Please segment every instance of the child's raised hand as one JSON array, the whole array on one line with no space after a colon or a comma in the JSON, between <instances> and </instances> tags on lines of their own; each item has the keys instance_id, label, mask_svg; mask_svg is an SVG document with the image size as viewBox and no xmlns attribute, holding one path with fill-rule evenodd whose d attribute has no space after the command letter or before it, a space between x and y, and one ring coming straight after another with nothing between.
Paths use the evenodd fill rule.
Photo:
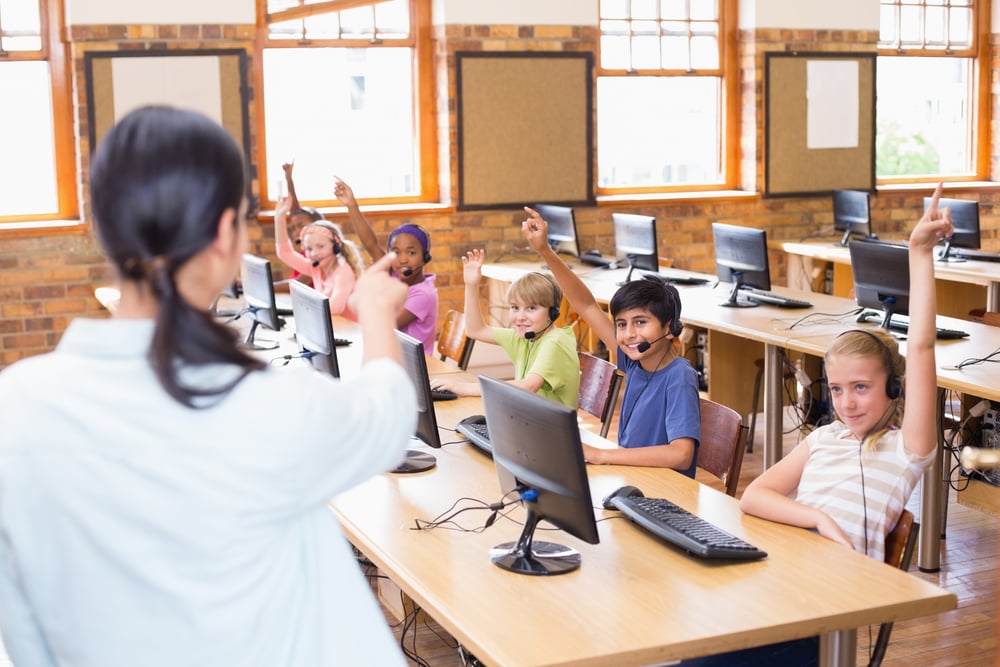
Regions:
<instances>
[{"instance_id":1,"label":"child's raised hand","mask_svg":"<svg viewBox=\"0 0 1000 667\"><path fill-rule=\"evenodd\" d=\"M338 176L334 176L335 181L334 186L334 193L338 200L342 202L346 206L356 206L356 200L351 187L347 184Z\"/></svg>"},{"instance_id":2,"label":"child's raised hand","mask_svg":"<svg viewBox=\"0 0 1000 667\"><path fill-rule=\"evenodd\" d=\"M470 251L462 258L463 264L463 276L465 284L470 285L474 285L479 283L481 279L481 271L485 256L484 250L480 249L475 249Z\"/></svg>"},{"instance_id":3,"label":"child's raised hand","mask_svg":"<svg viewBox=\"0 0 1000 667\"><path fill-rule=\"evenodd\" d=\"M286 179L291 178L294 165L294 161L290 161L292 162L287 162L282 164L282 170L285 175Z\"/></svg>"},{"instance_id":4,"label":"child's raised hand","mask_svg":"<svg viewBox=\"0 0 1000 667\"><path fill-rule=\"evenodd\" d=\"M910 249L922 249L929 250L943 238L949 236L954 232L948 208L939 209L938 205L943 189L943 183L938 183L927 210L912 231L910 237Z\"/></svg>"},{"instance_id":5,"label":"child's raised hand","mask_svg":"<svg viewBox=\"0 0 1000 667\"><path fill-rule=\"evenodd\" d=\"M522 222L522 232L529 244L535 251L540 253L548 244L547 233L547 223L536 211L527 206L523 208L529 217Z\"/></svg>"},{"instance_id":6,"label":"child's raised hand","mask_svg":"<svg viewBox=\"0 0 1000 667\"><path fill-rule=\"evenodd\" d=\"M278 200L275 210L275 224L288 225L292 201L290 196L286 195Z\"/></svg>"},{"instance_id":7,"label":"child's raised hand","mask_svg":"<svg viewBox=\"0 0 1000 667\"><path fill-rule=\"evenodd\" d=\"M349 305L361 318L366 313L389 312L395 320L396 314L403 308L408 292L408 286L390 275L391 266L396 257L395 252L388 252L362 273L349 300Z\"/></svg>"}]
</instances>

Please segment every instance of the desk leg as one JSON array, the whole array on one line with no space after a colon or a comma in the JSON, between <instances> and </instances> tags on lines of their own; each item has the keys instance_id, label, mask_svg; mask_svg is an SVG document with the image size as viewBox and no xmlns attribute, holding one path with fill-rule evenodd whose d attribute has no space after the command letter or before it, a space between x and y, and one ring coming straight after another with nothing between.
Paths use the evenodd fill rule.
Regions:
<instances>
[{"instance_id":1,"label":"desk leg","mask_svg":"<svg viewBox=\"0 0 1000 667\"><path fill-rule=\"evenodd\" d=\"M848 629L827 633L820 635L819 667L853 667L856 663L857 639L857 629Z\"/></svg>"},{"instance_id":2,"label":"desk leg","mask_svg":"<svg viewBox=\"0 0 1000 667\"><path fill-rule=\"evenodd\" d=\"M992 281L987 286L987 299L986 310L990 312L996 312L1000 311L1000 282Z\"/></svg>"},{"instance_id":3,"label":"desk leg","mask_svg":"<svg viewBox=\"0 0 1000 667\"><path fill-rule=\"evenodd\" d=\"M764 351L764 399L765 433L763 459L763 470L767 469L779 461L783 454L783 367L782 350L776 345L766 344Z\"/></svg>"},{"instance_id":4,"label":"desk leg","mask_svg":"<svg viewBox=\"0 0 1000 667\"><path fill-rule=\"evenodd\" d=\"M937 572L940 568L940 546L943 527L943 516L942 505L944 496L942 485L945 452L943 442L939 442L938 452L922 476L922 489L918 563L918 569L923 572ZM943 414L938 413L938 433L940 434ZM939 395L938 405L944 406L944 402ZM939 394L945 391L938 388Z\"/></svg>"}]
</instances>

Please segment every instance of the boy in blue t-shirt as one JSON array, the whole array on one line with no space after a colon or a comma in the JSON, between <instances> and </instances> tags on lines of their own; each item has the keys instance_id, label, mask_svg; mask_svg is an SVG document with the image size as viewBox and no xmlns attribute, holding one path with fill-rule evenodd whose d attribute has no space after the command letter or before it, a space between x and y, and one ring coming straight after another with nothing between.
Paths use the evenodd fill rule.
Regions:
<instances>
[{"instance_id":1,"label":"boy in blue t-shirt","mask_svg":"<svg viewBox=\"0 0 1000 667\"><path fill-rule=\"evenodd\" d=\"M654 277L630 282L617 291L610 303L611 321L586 286L547 244L547 224L534 209L524 207L529 216L522 224L523 233L531 246L546 263L570 304L610 350L617 350L617 366L627 374L618 430L619 448L609 450L584 446L584 457L588 463L669 467L694 478L700 434L700 403L696 373L686 359L676 355L672 341L681 331L679 294L673 286Z\"/></svg>"}]
</instances>

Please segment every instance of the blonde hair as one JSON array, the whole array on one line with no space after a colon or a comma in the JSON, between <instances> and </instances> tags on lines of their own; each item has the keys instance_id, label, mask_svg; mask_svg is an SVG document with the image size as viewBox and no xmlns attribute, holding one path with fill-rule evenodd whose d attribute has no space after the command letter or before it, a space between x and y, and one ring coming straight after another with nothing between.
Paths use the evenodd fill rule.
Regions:
<instances>
[{"instance_id":1,"label":"blonde hair","mask_svg":"<svg viewBox=\"0 0 1000 667\"><path fill-rule=\"evenodd\" d=\"M846 332L837 337L829 347L824 356L824 360L827 364L832 357L865 357L876 361L887 375L886 385L876 388L889 394L889 384L895 381L899 381L901 393L906 363L904 358L900 353L896 340L886 332L881 330L872 331L855 329ZM880 430L867 434L863 443L865 451L873 451L878 440L892 427L898 428L901 424L904 408L904 397L902 393L897 398L893 399L894 405L891 413L884 417Z\"/></svg>"},{"instance_id":2,"label":"blonde hair","mask_svg":"<svg viewBox=\"0 0 1000 667\"><path fill-rule=\"evenodd\" d=\"M335 223L322 219L311 223L305 227L302 233L304 239L312 227L326 230L335 235L337 240L341 245L341 254L347 263L352 269L356 278L359 277L363 269L363 260L358 246L353 242L346 239L340 227Z\"/></svg>"},{"instance_id":3,"label":"blonde hair","mask_svg":"<svg viewBox=\"0 0 1000 667\"><path fill-rule=\"evenodd\" d=\"M544 274L536 272L532 272L524 275L513 282L507 290L506 297L509 304L514 297L526 304L535 305L549 308L561 306L562 291L552 278Z\"/></svg>"}]
</instances>

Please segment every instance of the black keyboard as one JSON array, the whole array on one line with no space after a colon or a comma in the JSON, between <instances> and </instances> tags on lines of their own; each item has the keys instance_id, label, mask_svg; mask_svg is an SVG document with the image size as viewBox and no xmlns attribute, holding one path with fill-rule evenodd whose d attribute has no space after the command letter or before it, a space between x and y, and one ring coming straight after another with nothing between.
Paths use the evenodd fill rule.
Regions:
<instances>
[{"instance_id":1,"label":"black keyboard","mask_svg":"<svg viewBox=\"0 0 1000 667\"><path fill-rule=\"evenodd\" d=\"M445 389L431 389L431 396L433 401L457 400L458 396L455 392Z\"/></svg>"},{"instance_id":2,"label":"black keyboard","mask_svg":"<svg viewBox=\"0 0 1000 667\"><path fill-rule=\"evenodd\" d=\"M612 261L601 256L587 253L582 253L579 258L582 263L593 266L602 267L609 267Z\"/></svg>"},{"instance_id":3,"label":"black keyboard","mask_svg":"<svg viewBox=\"0 0 1000 667\"><path fill-rule=\"evenodd\" d=\"M996 253L966 249L958 250L952 249L950 255L954 257L974 261L1000 262L1000 254Z\"/></svg>"},{"instance_id":4,"label":"black keyboard","mask_svg":"<svg viewBox=\"0 0 1000 667\"><path fill-rule=\"evenodd\" d=\"M463 419L456 424L456 431L469 439L471 443L483 451L492 455L492 447L484 415L473 415Z\"/></svg>"},{"instance_id":5,"label":"black keyboard","mask_svg":"<svg viewBox=\"0 0 1000 667\"><path fill-rule=\"evenodd\" d=\"M348 346L352 345L352 341L348 339L342 338L334 338L334 343L335 347L341 347Z\"/></svg>"},{"instance_id":6,"label":"black keyboard","mask_svg":"<svg viewBox=\"0 0 1000 667\"><path fill-rule=\"evenodd\" d=\"M812 308L813 304L809 302L779 295L774 293L750 287L740 287L739 294L746 297L749 300L764 304L793 309L802 308Z\"/></svg>"},{"instance_id":7,"label":"black keyboard","mask_svg":"<svg viewBox=\"0 0 1000 667\"><path fill-rule=\"evenodd\" d=\"M936 327L936 338L940 340L952 340L961 339L969 337L969 333L961 330L959 330ZM890 320L889 329L895 332L904 334L908 332L908 321L903 319L897 315ZM875 311L866 311L861 313L856 321L861 322L871 322L880 323L883 318L882 314Z\"/></svg>"},{"instance_id":8,"label":"black keyboard","mask_svg":"<svg viewBox=\"0 0 1000 667\"><path fill-rule=\"evenodd\" d=\"M767 553L737 537L718 528L714 525L665 499L640 497L616 497L610 502L628 518L660 538L696 556L707 558L749 560L765 558Z\"/></svg>"},{"instance_id":9,"label":"black keyboard","mask_svg":"<svg viewBox=\"0 0 1000 667\"><path fill-rule=\"evenodd\" d=\"M663 280L673 284L689 286L703 285L710 282L708 279L689 276L663 274L659 274Z\"/></svg>"}]
</instances>

